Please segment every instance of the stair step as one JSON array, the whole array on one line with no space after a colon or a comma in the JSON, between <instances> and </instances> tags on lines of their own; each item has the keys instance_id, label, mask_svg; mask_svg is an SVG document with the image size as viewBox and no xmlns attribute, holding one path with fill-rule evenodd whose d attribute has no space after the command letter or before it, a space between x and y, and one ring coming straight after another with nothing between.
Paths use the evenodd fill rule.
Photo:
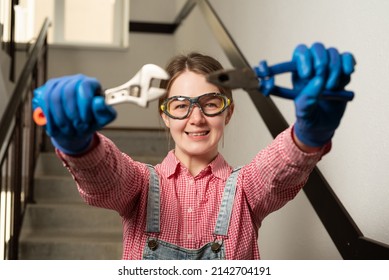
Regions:
<instances>
[{"instance_id":1,"label":"stair step","mask_svg":"<svg viewBox=\"0 0 389 280\"><path fill-rule=\"evenodd\" d=\"M25 231L21 234L19 249L19 259L24 260L111 260L117 260L121 259L122 249L122 232L95 232L70 231L52 230L50 231L35 231L31 232Z\"/></svg>"},{"instance_id":2,"label":"stair step","mask_svg":"<svg viewBox=\"0 0 389 280\"><path fill-rule=\"evenodd\" d=\"M79 194L75 183L71 175L58 158L52 147L46 152L40 154L35 171L34 198L36 203L27 205L19 241L19 259L58 259L70 259L79 260L88 259L93 260L106 259L110 260L120 259L122 254L122 219L115 211L90 206L84 203ZM108 129L101 132L111 139L121 151L131 156L134 160L155 165L161 162L168 152L168 142L166 132L162 131L136 130L127 130L123 131Z\"/></svg>"},{"instance_id":3,"label":"stair step","mask_svg":"<svg viewBox=\"0 0 389 280\"><path fill-rule=\"evenodd\" d=\"M83 201L78 191L75 181L69 176L54 176L48 175L44 176L40 175L35 177L34 186L34 199L36 203L64 203L77 202L82 203Z\"/></svg>"},{"instance_id":4,"label":"stair step","mask_svg":"<svg viewBox=\"0 0 389 280\"><path fill-rule=\"evenodd\" d=\"M67 229L65 230L73 229L79 231L105 232L118 231L122 231L121 217L114 211L90 206L83 203L61 204L45 204L40 203L36 204L30 204L27 206L22 229L27 231L49 229Z\"/></svg>"},{"instance_id":5,"label":"stair step","mask_svg":"<svg viewBox=\"0 0 389 280\"><path fill-rule=\"evenodd\" d=\"M60 160L56 155L54 152L46 152L44 153L40 153L36 164L35 171L35 176L42 176L47 175L58 176L62 176L66 177L71 178L71 176L68 170L64 166Z\"/></svg>"},{"instance_id":6,"label":"stair step","mask_svg":"<svg viewBox=\"0 0 389 280\"><path fill-rule=\"evenodd\" d=\"M35 204L30 204L27 206L22 229L19 240L19 259L83 259L120 259L122 251L122 231L121 218L116 212L87 205L83 203L62 203L58 204L39 203Z\"/></svg>"},{"instance_id":7,"label":"stair step","mask_svg":"<svg viewBox=\"0 0 389 280\"><path fill-rule=\"evenodd\" d=\"M168 135L166 131L162 130L141 130L133 129L123 130L106 128L98 132L107 137L114 142L117 147L123 152L131 156L153 155L159 157L164 157L171 148L169 148L169 144ZM47 152L53 152L54 150L50 140L46 139Z\"/></svg>"},{"instance_id":8,"label":"stair step","mask_svg":"<svg viewBox=\"0 0 389 280\"><path fill-rule=\"evenodd\" d=\"M60 160L53 153L44 155L44 159L43 162L52 161L53 164L41 165L40 169L36 171L34 186L34 200L38 203L58 203L83 202L83 201L78 191L76 183L71 176L67 169L55 162ZM155 165L161 162L161 158L157 158L152 156L145 156L141 157L134 157L135 160Z\"/></svg>"},{"instance_id":9,"label":"stair step","mask_svg":"<svg viewBox=\"0 0 389 280\"><path fill-rule=\"evenodd\" d=\"M118 148L123 152L133 157L147 155L152 155L156 157L164 157L167 153L169 149L168 145L168 141L167 132L163 130L118 130L106 129L101 131L102 134L106 136L113 141Z\"/></svg>"},{"instance_id":10,"label":"stair step","mask_svg":"<svg viewBox=\"0 0 389 280\"><path fill-rule=\"evenodd\" d=\"M65 168L60 160L54 152L46 152L44 153L40 153L36 166L35 171L35 176L53 175L54 176L66 176L72 178L67 168ZM137 161L154 165L161 163L164 157L167 153L163 156L153 155L154 154L146 155L130 155L133 159Z\"/></svg>"}]
</instances>

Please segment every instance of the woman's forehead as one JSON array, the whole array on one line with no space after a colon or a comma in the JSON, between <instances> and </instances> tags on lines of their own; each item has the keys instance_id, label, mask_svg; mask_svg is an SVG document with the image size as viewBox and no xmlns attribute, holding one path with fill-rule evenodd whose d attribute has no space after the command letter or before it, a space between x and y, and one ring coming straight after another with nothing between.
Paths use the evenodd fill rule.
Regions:
<instances>
[{"instance_id":1,"label":"woman's forehead","mask_svg":"<svg viewBox=\"0 0 389 280\"><path fill-rule=\"evenodd\" d=\"M179 95L184 96L193 97L201 95L205 93L214 92L220 92L217 86L212 84L207 81L204 75L200 74L190 71L186 71L177 76L173 82L170 88L169 92L169 96L175 96Z\"/></svg>"}]
</instances>

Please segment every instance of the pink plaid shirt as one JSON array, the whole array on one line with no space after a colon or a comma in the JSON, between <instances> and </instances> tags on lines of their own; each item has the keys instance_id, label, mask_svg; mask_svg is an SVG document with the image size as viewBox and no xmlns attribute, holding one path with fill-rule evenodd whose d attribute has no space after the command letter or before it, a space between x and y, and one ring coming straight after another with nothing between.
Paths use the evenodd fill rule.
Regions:
<instances>
[{"instance_id":1,"label":"pink plaid shirt","mask_svg":"<svg viewBox=\"0 0 389 280\"><path fill-rule=\"evenodd\" d=\"M259 228L263 219L270 213L278 209L294 198L305 183L314 166L329 149L329 144L319 152L307 154L298 149L291 136L292 128L288 128L277 137L269 146L258 153L250 163L242 167L237 182L236 194L228 234L228 238L224 241L227 259L259 259L260 255L257 241ZM83 157L71 157L57 151L57 153L74 177L82 197L90 205L116 210L123 219L123 259L141 259L147 236L145 232L148 189L150 172L144 163L134 161L131 157L119 151L111 141L98 133L99 144ZM214 239L213 233L225 183L232 169L220 154L194 178L178 160L171 150L161 164L154 166L160 180L161 196L161 232L158 238L167 242L190 249L197 249Z\"/></svg>"}]
</instances>

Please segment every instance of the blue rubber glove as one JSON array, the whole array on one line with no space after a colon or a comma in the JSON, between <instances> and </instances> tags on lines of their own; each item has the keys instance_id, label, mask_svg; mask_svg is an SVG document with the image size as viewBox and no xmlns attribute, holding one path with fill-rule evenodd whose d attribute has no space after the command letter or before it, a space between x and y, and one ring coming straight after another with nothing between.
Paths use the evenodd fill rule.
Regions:
<instances>
[{"instance_id":1,"label":"blue rubber glove","mask_svg":"<svg viewBox=\"0 0 389 280\"><path fill-rule=\"evenodd\" d=\"M56 148L69 155L77 155L86 152L90 146L94 133L115 119L116 115L116 111L110 106L106 105L103 97L96 94L102 90L98 80L79 74L78 75L66 76L49 80L46 84L34 90L34 96L32 102L33 110L40 106L47 120L45 127L47 133L51 138L52 143Z\"/></svg>"},{"instance_id":2,"label":"blue rubber glove","mask_svg":"<svg viewBox=\"0 0 389 280\"><path fill-rule=\"evenodd\" d=\"M326 49L321 43L315 43L309 48L304 45L297 46L293 54L293 60L297 65L297 71L292 74L293 87L300 92L295 101L296 115L297 119L294 128L295 133L298 139L306 145L313 147L319 147L324 145L330 141L339 125L346 108L346 101L334 100L324 100L319 98L321 91L325 89L334 91L343 89L350 81L350 76L354 71L354 67L356 63L351 53L345 53L341 54L334 48L330 48Z\"/></svg>"}]
</instances>

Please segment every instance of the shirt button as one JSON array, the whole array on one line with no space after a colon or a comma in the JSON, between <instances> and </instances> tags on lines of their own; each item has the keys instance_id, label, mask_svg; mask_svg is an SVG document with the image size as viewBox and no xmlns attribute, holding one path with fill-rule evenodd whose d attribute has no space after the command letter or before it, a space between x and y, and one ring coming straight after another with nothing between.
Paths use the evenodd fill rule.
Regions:
<instances>
[{"instance_id":1,"label":"shirt button","mask_svg":"<svg viewBox=\"0 0 389 280\"><path fill-rule=\"evenodd\" d=\"M188 209L189 214L190 213L194 211L193 210L190 206Z\"/></svg>"},{"instance_id":2,"label":"shirt button","mask_svg":"<svg viewBox=\"0 0 389 280\"><path fill-rule=\"evenodd\" d=\"M192 238L192 234L187 234L187 238L190 239Z\"/></svg>"}]
</instances>

